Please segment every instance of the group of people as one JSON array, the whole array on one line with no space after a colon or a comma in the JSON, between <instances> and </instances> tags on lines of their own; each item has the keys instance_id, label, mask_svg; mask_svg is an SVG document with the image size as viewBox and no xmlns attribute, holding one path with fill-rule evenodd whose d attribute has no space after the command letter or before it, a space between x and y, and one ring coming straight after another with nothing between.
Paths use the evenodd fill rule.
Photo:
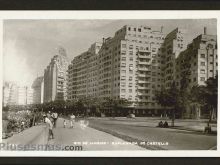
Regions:
<instances>
[{"instance_id":1,"label":"group of people","mask_svg":"<svg viewBox=\"0 0 220 165\"><path fill-rule=\"evenodd\" d=\"M75 120L75 115L72 114L70 117L70 128L73 128L73 124ZM66 120L64 120L63 123L63 127L66 128L67 124Z\"/></svg>"},{"instance_id":2,"label":"group of people","mask_svg":"<svg viewBox=\"0 0 220 165\"><path fill-rule=\"evenodd\" d=\"M167 121L164 122L164 124L161 120L158 124L158 127L164 128L168 128L169 126Z\"/></svg>"},{"instance_id":3,"label":"group of people","mask_svg":"<svg viewBox=\"0 0 220 165\"><path fill-rule=\"evenodd\" d=\"M57 124L58 114L56 113L51 113L50 111L45 115L44 116L44 121L47 125L48 124L49 129L49 133L48 137L49 141L50 139L54 139L53 127L54 128L55 128ZM70 128L74 128L73 127L74 124L73 124L75 120L75 115L72 114L70 117ZM66 128L67 126L67 122L64 118L63 123L63 127Z\"/></svg>"},{"instance_id":4,"label":"group of people","mask_svg":"<svg viewBox=\"0 0 220 165\"><path fill-rule=\"evenodd\" d=\"M45 115L44 116L44 122L48 124L49 128L49 134L48 139L54 139L53 128L56 127L57 120L58 118L58 114L56 113L51 113L50 111Z\"/></svg>"}]
</instances>

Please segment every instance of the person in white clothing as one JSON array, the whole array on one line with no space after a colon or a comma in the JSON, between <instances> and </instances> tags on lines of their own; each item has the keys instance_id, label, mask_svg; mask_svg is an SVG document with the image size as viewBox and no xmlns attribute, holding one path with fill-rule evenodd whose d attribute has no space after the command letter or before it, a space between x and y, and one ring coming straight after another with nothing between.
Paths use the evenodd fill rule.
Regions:
<instances>
[{"instance_id":1,"label":"person in white clothing","mask_svg":"<svg viewBox=\"0 0 220 165\"><path fill-rule=\"evenodd\" d=\"M56 123L58 118L58 113L52 113L51 117L53 118L54 127L56 127Z\"/></svg>"},{"instance_id":2,"label":"person in white clothing","mask_svg":"<svg viewBox=\"0 0 220 165\"><path fill-rule=\"evenodd\" d=\"M51 139L49 138L54 139L53 128L53 124L49 118L48 116L50 116L49 115L45 116L45 124L46 122L49 127L49 134L48 139Z\"/></svg>"},{"instance_id":3,"label":"person in white clothing","mask_svg":"<svg viewBox=\"0 0 220 165\"><path fill-rule=\"evenodd\" d=\"M67 123L64 119L63 124L64 129L65 128L67 124Z\"/></svg>"},{"instance_id":4,"label":"person in white clothing","mask_svg":"<svg viewBox=\"0 0 220 165\"><path fill-rule=\"evenodd\" d=\"M75 115L72 114L70 117L70 128L73 128L73 123L75 119Z\"/></svg>"}]
</instances>

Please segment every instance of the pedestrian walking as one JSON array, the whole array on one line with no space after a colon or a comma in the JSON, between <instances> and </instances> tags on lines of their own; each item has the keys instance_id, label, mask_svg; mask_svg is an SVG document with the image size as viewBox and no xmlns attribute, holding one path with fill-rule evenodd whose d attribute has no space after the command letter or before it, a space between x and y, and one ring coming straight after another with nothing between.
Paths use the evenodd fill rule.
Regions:
<instances>
[{"instance_id":1,"label":"pedestrian walking","mask_svg":"<svg viewBox=\"0 0 220 165\"><path fill-rule=\"evenodd\" d=\"M67 123L64 119L63 124L64 129L65 128L67 124Z\"/></svg>"},{"instance_id":2,"label":"pedestrian walking","mask_svg":"<svg viewBox=\"0 0 220 165\"><path fill-rule=\"evenodd\" d=\"M45 124L46 122L49 127L49 131L48 140L53 139L54 139L53 128L53 124L51 120L49 119L49 115L45 116L44 115L45 120Z\"/></svg>"},{"instance_id":3,"label":"pedestrian walking","mask_svg":"<svg viewBox=\"0 0 220 165\"><path fill-rule=\"evenodd\" d=\"M51 117L53 118L54 125L54 129L56 127L56 123L58 118L58 113L52 113Z\"/></svg>"},{"instance_id":4,"label":"pedestrian walking","mask_svg":"<svg viewBox=\"0 0 220 165\"><path fill-rule=\"evenodd\" d=\"M73 123L75 120L75 115L72 114L70 117L70 128L73 128Z\"/></svg>"}]
</instances>

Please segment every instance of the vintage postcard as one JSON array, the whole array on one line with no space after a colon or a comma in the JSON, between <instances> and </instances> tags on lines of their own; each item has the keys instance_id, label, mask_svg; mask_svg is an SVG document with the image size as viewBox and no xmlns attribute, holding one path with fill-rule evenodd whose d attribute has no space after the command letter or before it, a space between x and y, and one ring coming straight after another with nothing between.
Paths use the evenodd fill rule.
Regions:
<instances>
[{"instance_id":1,"label":"vintage postcard","mask_svg":"<svg viewBox=\"0 0 220 165\"><path fill-rule=\"evenodd\" d=\"M2 63L1 106L1 131L0 156L156 156L215 156L219 155L218 128L218 52L218 27L220 12L215 12L151 11L114 11L45 12L26 12L0 12L1 26L0 30Z\"/></svg>"}]
</instances>

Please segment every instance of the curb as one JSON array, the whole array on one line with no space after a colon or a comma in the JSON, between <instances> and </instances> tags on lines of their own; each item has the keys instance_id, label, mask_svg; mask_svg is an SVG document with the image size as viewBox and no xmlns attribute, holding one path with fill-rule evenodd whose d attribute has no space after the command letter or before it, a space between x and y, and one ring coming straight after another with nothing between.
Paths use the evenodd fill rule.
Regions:
<instances>
[{"instance_id":1,"label":"curb","mask_svg":"<svg viewBox=\"0 0 220 165\"><path fill-rule=\"evenodd\" d=\"M204 131L200 130L191 129L183 128L169 127L170 129L183 130L187 131L196 132L206 135L217 135L217 130L215 131L211 131L213 132L209 134L205 134Z\"/></svg>"}]
</instances>

